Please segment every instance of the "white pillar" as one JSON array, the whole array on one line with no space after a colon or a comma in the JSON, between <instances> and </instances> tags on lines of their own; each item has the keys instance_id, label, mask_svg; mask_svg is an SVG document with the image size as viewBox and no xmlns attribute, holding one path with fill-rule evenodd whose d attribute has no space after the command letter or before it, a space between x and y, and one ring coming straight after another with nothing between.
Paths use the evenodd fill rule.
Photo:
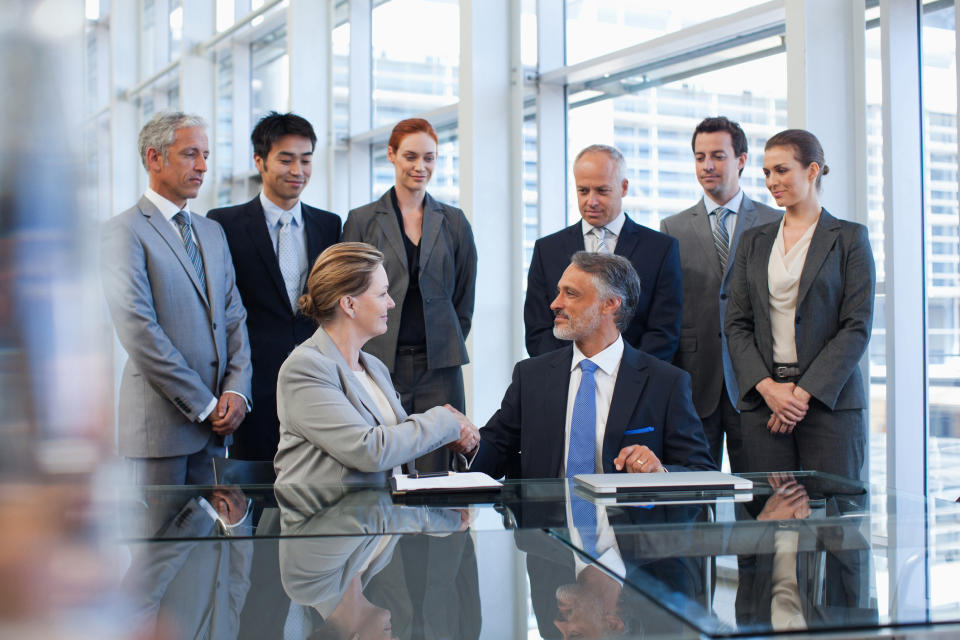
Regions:
<instances>
[{"instance_id":1,"label":"white pillar","mask_svg":"<svg viewBox=\"0 0 960 640\"><path fill-rule=\"evenodd\" d=\"M567 216L567 115L566 86L561 83L539 83L537 89L537 152L539 236L548 235L566 226ZM565 0L537 0L538 76L565 66Z\"/></svg>"},{"instance_id":2,"label":"white pillar","mask_svg":"<svg viewBox=\"0 0 960 640\"><path fill-rule=\"evenodd\" d=\"M349 81L349 132L351 139L355 135L370 130L372 122L372 0L350 0L350 28ZM349 209L367 203L374 197L371 193L372 167L371 146L368 140L354 142L350 141L347 156L349 175L346 203L341 213L345 217Z\"/></svg>"},{"instance_id":3,"label":"white pillar","mask_svg":"<svg viewBox=\"0 0 960 640\"><path fill-rule=\"evenodd\" d=\"M471 221L479 253L479 262L474 320L469 342L472 364L465 369L468 409L476 422L483 424L498 407L518 354L515 346L522 328L520 317L519 241L522 230L521 166L514 166L522 151L522 111L511 81L521 82L519 71L518 30L511 28L513 11L510 0L462 0L460 17L461 45L459 123L460 167L460 204ZM496 33L513 35L510 45L488 35Z\"/></svg>"},{"instance_id":4,"label":"white pillar","mask_svg":"<svg viewBox=\"0 0 960 640\"><path fill-rule=\"evenodd\" d=\"M104 220L135 204L146 185L146 175L137 150L137 137L139 130L138 108L136 102L119 97L127 90L138 84L138 56L129 54L140 46L139 3L121 3L112 3L110 17L110 85L112 89L110 101L110 144L109 149L111 182L109 211L99 213Z\"/></svg>"},{"instance_id":5,"label":"white pillar","mask_svg":"<svg viewBox=\"0 0 960 640\"><path fill-rule=\"evenodd\" d=\"M301 196L304 201L315 206L326 208L331 208L331 160L332 148L329 113L332 108L331 99L332 67L331 62L331 3L308 0L290 0L287 17L287 46L290 68L290 110L310 121L318 138L313 157L313 171L311 180Z\"/></svg>"},{"instance_id":6,"label":"white pillar","mask_svg":"<svg viewBox=\"0 0 960 640\"><path fill-rule=\"evenodd\" d=\"M174 52L174 57L180 56L179 74L180 80L179 93L180 109L186 112L199 115L206 119L209 125L208 132L211 154L215 151L215 139L214 135L216 71L212 55L198 52L195 47L210 37L215 31L215 8L212 0L191 0L183 3L183 32L181 52ZM205 212L216 206L216 189L215 172L213 168L214 159L211 155L203 187L197 197L190 205L192 211ZM165 21L160 26L162 31L170 27Z\"/></svg>"}]
</instances>

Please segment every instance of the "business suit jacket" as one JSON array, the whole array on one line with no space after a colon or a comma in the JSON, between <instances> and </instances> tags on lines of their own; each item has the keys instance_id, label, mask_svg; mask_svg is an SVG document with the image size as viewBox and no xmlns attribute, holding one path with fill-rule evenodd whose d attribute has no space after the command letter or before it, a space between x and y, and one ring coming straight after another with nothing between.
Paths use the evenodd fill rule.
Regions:
<instances>
[{"instance_id":1,"label":"business suit jacket","mask_svg":"<svg viewBox=\"0 0 960 640\"><path fill-rule=\"evenodd\" d=\"M120 341L129 356L122 375L119 398L119 454L132 457L164 457L191 454L206 446L211 433L209 425L197 423L198 414L225 391L235 391L250 399L251 364L245 313L237 287L226 240L221 225L191 213L193 232L203 258L207 290L201 289L199 279L178 232L145 196L136 205L107 221L102 228L102 278L108 304Z\"/></svg>"},{"instance_id":2,"label":"business suit jacket","mask_svg":"<svg viewBox=\"0 0 960 640\"><path fill-rule=\"evenodd\" d=\"M613 392L603 440L602 461L604 473L614 473L613 460L624 446L645 444L670 470L713 470L717 468L710 456L700 421L692 406L689 374L624 343L624 350ZM480 432L482 441L470 469L487 472L497 478L507 469L516 470L519 457L520 478L559 478L563 462L566 410L573 347L569 343L566 348L521 361L515 367L512 381L505 394L500 408Z\"/></svg>"},{"instance_id":3,"label":"business suit jacket","mask_svg":"<svg viewBox=\"0 0 960 640\"><path fill-rule=\"evenodd\" d=\"M326 483L384 483L387 471L459 438L459 426L453 413L443 407L436 407L424 413L407 416L394 389L387 368L375 357L360 351L360 362L388 400L397 418L398 424L387 427L376 406L339 352L335 344L321 326L310 338L295 349L281 367L278 380L278 411L280 423L280 444L275 460L277 484Z\"/></svg>"},{"instance_id":4,"label":"business suit jacket","mask_svg":"<svg viewBox=\"0 0 960 640\"><path fill-rule=\"evenodd\" d=\"M426 193L423 204L422 235L420 243L420 268L419 285L423 300L428 368L433 369L463 365L469 362L465 340L471 328L475 294L477 254L471 227L461 209L439 202ZM371 339L363 349L380 359L392 372L394 368L401 312L409 282L409 272L405 247L389 190L379 200L350 211L343 230L342 241L357 241L369 243L384 253L384 265L389 281L389 293L397 306L388 312L388 329L386 333Z\"/></svg>"},{"instance_id":5,"label":"business suit jacket","mask_svg":"<svg viewBox=\"0 0 960 640\"><path fill-rule=\"evenodd\" d=\"M623 334L624 340L633 346L662 360L669 361L673 358L679 341L682 301L680 256L676 240L638 224L626 217L614 253L629 259L640 277L641 295L633 318ZM557 292L557 285L573 254L585 249L581 221L536 241L529 271L524 310L525 338L528 355L537 356L562 347L567 343L552 336L554 313L549 308Z\"/></svg>"},{"instance_id":6,"label":"business suit jacket","mask_svg":"<svg viewBox=\"0 0 960 640\"><path fill-rule=\"evenodd\" d=\"M301 312L292 310L259 195L243 205L210 210L207 217L220 223L226 235L236 274L237 286L247 312L246 324L249 336L253 366L252 389L252 410L237 431L231 455L241 459L273 460L279 440L279 423L276 411L276 391L277 375L284 360L297 345L311 336L316 328L316 323ZM306 236L308 271L320 253L339 240L341 222L339 216L301 203L302 219Z\"/></svg>"},{"instance_id":7,"label":"business suit jacket","mask_svg":"<svg viewBox=\"0 0 960 640\"><path fill-rule=\"evenodd\" d=\"M701 419L712 415L719 405L721 393L728 392L732 406L737 406L739 394L723 328L734 258L739 241L745 231L757 225L778 222L783 213L743 196L737 218L734 234L730 241L728 265L722 272L715 246L709 214L702 198L696 205L661 221L660 231L678 239L682 272L683 294L683 307L679 347L674 363L691 374L694 404Z\"/></svg>"},{"instance_id":8,"label":"business suit jacket","mask_svg":"<svg viewBox=\"0 0 960 640\"><path fill-rule=\"evenodd\" d=\"M812 238L800 277L795 322L798 365L802 374L797 384L830 409L863 409L866 401L859 364L871 334L875 283L875 266L866 226L837 219L823 209ZM747 410L757 407L764 401L754 386L773 372L773 341L769 309L768 261L778 230L778 222L751 229L744 234L736 257L725 324L727 337L740 390L739 408Z\"/></svg>"}]
</instances>

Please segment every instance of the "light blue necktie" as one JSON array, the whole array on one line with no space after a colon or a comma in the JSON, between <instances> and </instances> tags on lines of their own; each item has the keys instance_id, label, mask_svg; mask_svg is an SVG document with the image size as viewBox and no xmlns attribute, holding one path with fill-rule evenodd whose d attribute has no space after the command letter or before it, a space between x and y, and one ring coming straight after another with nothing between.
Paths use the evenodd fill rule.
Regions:
<instances>
[{"instance_id":1,"label":"light blue necktie","mask_svg":"<svg viewBox=\"0 0 960 640\"><path fill-rule=\"evenodd\" d=\"M595 473L596 425L596 387L594 375L598 365L587 359L580 361L582 378L575 398L571 421L569 444L566 469L567 479L578 474ZM593 503L576 494L571 483L571 510L575 526L580 535L584 550L590 557L594 557L596 544L596 508Z\"/></svg>"},{"instance_id":2,"label":"light blue necktie","mask_svg":"<svg viewBox=\"0 0 960 640\"><path fill-rule=\"evenodd\" d=\"M181 210L172 217L177 224L180 231L186 252L196 271L202 291L206 292L206 284L202 258L198 247L193 237L192 230L192 225L188 214Z\"/></svg>"},{"instance_id":3,"label":"light blue necktie","mask_svg":"<svg viewBox=\"0 0 960 640\"><path fill-rule=\"evenodd\" d=\"M299 253L296 240L293 236L292 225L293 214L289 211L284 211L281 215L278 223L280 227L278 231L278 245L277 252L280 269L291 306L294 312L297 308L297 302L300 292L300 280Z\"/></svg>"}]
</instances>

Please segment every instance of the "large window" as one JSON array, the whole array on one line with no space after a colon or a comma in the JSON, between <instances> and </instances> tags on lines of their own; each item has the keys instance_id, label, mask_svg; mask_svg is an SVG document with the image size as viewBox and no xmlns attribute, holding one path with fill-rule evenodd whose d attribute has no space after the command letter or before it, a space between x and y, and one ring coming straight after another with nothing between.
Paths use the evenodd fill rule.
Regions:
<instances>
[{"instance_id":1,"label":"large window","mask_svg":"<svg viewBox=\"0 0 960 640\"><path fill-rule=\"evenodd\" d=\"M289 107L289 63L287 49L285 26L281 26L251 43L250 52L252 70L251 77L252 94L251 103L252 110L251 121L255 122L271 110L286 112Z\"/></svg>"},{"instance_id":2,"label":"large window","mask_svg":"<svg viewBox=\"0 0 960 640\"><path fill-rule=\"evenodd\" d=\"M926 287L928 406L928 493L953 500L960 494L960 389L960 277L958 273L960 222L958 216L957 99L955 3L936 2L925 8L922 17L922 61L924 196Z\"/></svg>"}]
</instances>

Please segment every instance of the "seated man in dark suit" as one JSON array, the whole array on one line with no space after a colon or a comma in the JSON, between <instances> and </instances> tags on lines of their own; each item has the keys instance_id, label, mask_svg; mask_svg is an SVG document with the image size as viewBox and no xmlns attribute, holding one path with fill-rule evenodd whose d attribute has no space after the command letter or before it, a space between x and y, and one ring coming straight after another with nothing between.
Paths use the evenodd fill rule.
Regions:
<instances>
[{"instance_id":1,"label":"seated man in dark suit","mask_svg":"<svg viewBox=\"0 0 960 640\"><path fill-rule=\"evenodd\" d=\"M584 250L619 255L628 259L640 278L644 290L620 329L624 340L632 346L664 361L671 361L679 345L682 301L680 256L676 239L638 224L629 218L622 208L622 199L628 191L624 157L615 147L597 144L586 147L576 157L573 168L581 221L536 241L530 266L524 308L525 342L529 356L538 356L565 346L563 341L555 336L551 302L556 294L557 284L575 252Z\"/></svg>"},{"instance_id":2,"label":"seated man in dark suit","mask_svg":"<svg viewBox=\"0 0 960 640\"><path fill-rule=\"evenodd\" d=\"M308 120L291 113L281 114L272 111L258 122L251 135L255 163L262 180L263 188L260 194L247 203L209 211L207 217L223 225L236 273L237 286L246 309L253 367L252 389L253 411L249 413L237 433L229 455L238 459L272 461L280 443L276 401L277 378L280 367L292 350L316 331L316 324L300 312L297 302L304 290L310 267L323 250L339 241L341 226L340 216L307 205L299 199L310 179L316 135Z\"/></svg>"},{"instance_id":3,"label":"seated man in dark suit","mask_svg":"<svg viewBox=\"0 0 960 640\"><path fill-rule=\"evenodd\" d=\"M716 469L692 401L690 374L629 345L620 334L631 319L640 294L640 280L627 258L609 254L577 252L559 280L559 292L550 306L555 316L553 335L574 344L518 363L500 408L481 431L481 442L471 455L471 469L498 476L541 477L571 477L579 473L648 472Z\"/></svg>"}]
</instances>

